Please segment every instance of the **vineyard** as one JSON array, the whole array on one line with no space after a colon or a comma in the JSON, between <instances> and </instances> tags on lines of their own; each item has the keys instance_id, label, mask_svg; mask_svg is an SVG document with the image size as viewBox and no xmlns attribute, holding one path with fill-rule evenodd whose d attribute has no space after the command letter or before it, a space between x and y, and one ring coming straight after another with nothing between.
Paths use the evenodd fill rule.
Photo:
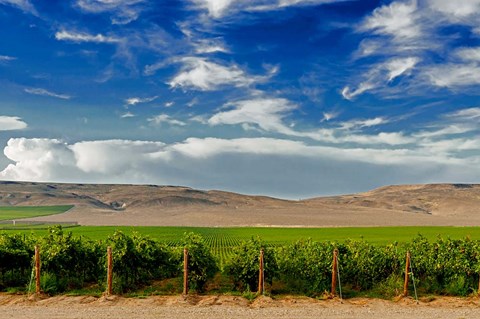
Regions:
<instances>
[{"instance_id":1,"label":"vineyard","mask_svg":"<svg viewBox=\"0 0 480 319\"><path fill-rule=\"evenodd\" d=\"M106 247L111 247L113 257L113 284L115 293L130 293L144 290L148 294L180 293L183 262L183 248L188 248L189 254L188 268L190 273L189 282L193 290L199 292L217 292L236 291L240 293L255 291L258 283L260 249L264 251L264 273L266 292L273 294L297 294L321 297L329 289L332 278L332 256L334 249L338 250L338 268L344 293L347 297L362 294L389 297L397 296L402 292L406 252L410 251L415 284L421 294L469 295L478 292L480 265L480 241L468 238L456 239L438 237L434 241L420 235L405 243L372 244L364 240L327 241L301 240L289 243L266 242L257 236L246 240L225 234L221 235L213 231L204 235L185 233L175 241L156 240L138 233L129 234L119 231L110 234L106 239L94 240L81 236L76 236L58 226L49 229L48 233L42 236L1 233L0 238L0 290L31 292L34 247L39 246L42 272L40 283L42 291L52 294L74 291L105 292L107 273Z\"/></svg>"}]
</instances>

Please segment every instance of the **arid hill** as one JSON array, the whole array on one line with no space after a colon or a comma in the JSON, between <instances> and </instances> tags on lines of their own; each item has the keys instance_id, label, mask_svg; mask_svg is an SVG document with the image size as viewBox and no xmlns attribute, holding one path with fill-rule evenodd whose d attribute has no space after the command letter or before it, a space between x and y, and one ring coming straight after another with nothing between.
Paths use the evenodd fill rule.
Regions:
<instances>
[{"instance_id":1,"label":"arid hill","mask_svg":"<svg viewBox=\"0 0 480 319\"><path fill-rule=\"evenodd\" d=\"M184 187L145 185L106 185L16 182L0 181L0 206L18 205L23 206L72 204L76 207L63 214L38 218L35 220L64 221L76 221L84 225L151 225L204 226L305 226L309 227L322 226L448 225L457 226L480 225L480 184L444 184L389 186L358 194L315 198L299 201L291 201L262 196L252 196L220 191L202 191Z\"/></svg>"}]
</instances>

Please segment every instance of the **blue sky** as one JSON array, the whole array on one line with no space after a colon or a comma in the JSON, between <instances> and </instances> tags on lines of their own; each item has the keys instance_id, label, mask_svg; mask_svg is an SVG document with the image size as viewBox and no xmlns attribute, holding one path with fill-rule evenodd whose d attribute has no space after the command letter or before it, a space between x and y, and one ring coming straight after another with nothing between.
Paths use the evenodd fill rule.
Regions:
<instances>
[{"instance_id":1,"label":"blue sky","mask_svg":"<svg viewBox=\"0 0 480 319\"><path fill-rule=\"evenodd\" d=\"M480 0L356 1L328 0L163 0L80 0L56 1L0 0L0 149L0 179L36 181L169 184L295 198L362 191L388 184L453 182L458 183L479 183L480 177Z\"/></svg>"}]
</instances>

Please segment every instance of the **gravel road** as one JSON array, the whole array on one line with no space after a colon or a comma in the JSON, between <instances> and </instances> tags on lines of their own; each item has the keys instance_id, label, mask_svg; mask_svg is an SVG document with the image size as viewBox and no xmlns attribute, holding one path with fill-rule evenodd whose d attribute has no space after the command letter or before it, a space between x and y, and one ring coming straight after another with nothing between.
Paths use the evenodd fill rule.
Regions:
<instances>
[{"instance_id":1,"label":"gravel road","mask_svg":"<svg viewBox=\"0 0 480 319\"><path fill-rule=\"evenodd\" d=\"M266 297L262 297L250 302L240 297L232 296L191 296L184 298L179 296L167 297L150 297L143 299L133 298L109 297L96 298L87 296L75 297L62 296L49 298L0 295L0 318L5 319L108 319L112 318L151 319L167 318L171 319L244 318L259 318L266 319L299 318L360 319L380 318L397 319L413 318L436 319L472 319L480 318L480 300L473 298L468 299L452 298L439 298L434 300L422 301L417 305L412 299L403 299L396 301L390 301L358 298L341 301L337 299L332 300L320 301L307 298L291 298L273 299Z\"/></svg>"}]
</instances>

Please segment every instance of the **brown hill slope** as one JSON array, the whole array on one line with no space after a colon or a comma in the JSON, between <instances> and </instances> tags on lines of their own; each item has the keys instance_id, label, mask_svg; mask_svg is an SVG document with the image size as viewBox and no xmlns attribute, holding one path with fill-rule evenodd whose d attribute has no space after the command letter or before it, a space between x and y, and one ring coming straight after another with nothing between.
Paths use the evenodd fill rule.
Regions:
<instances>
[{"instance_id":1,"label":"brown hill slope","mask_svg":"<svg viewBox=\"0 0 480 319\"><path fill-rule=\"evenodd\" d=\"M178 225L201 226L353 226L418 225L480 225L480 185L448 184L387 186L364 193L349 195L316 198L300 201L290 201L261 196L251 196L219 191L202 191L184 187L145 185L104 185L12 182L0 181L0 205L45 205L74 204L75 208L63 214L38 218L36 220L65 221L75 221L85 225Z\"/></svg>"}]
</instances>

